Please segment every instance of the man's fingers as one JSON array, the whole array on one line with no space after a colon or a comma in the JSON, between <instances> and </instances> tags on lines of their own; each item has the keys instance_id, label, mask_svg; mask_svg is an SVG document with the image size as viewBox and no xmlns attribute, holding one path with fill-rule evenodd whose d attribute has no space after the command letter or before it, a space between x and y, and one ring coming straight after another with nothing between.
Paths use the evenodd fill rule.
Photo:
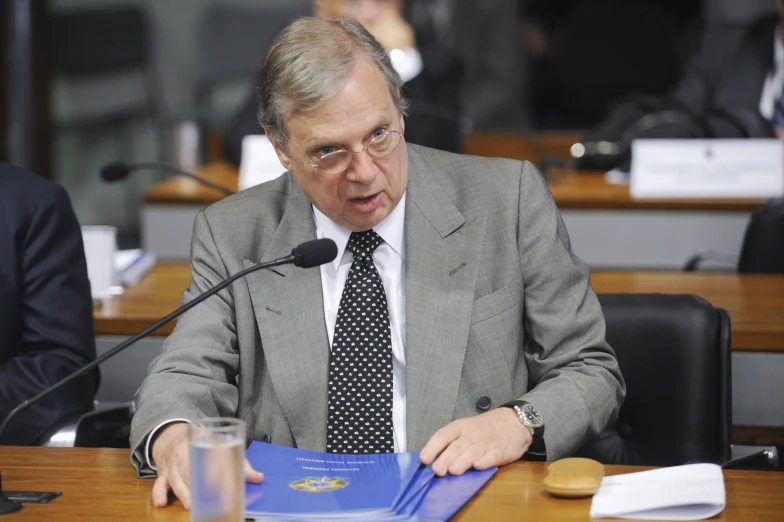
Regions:
<instances>
[{"instance_id":1,"label":"man's fingers","mask_svg":"<svg viewBox=\"0 0 784 522\"><path fill-rule=\"evenodd\" d=\"M466 451L467 451L471 444L465 437L459 437L448 445L441 453L431 467L438 476L443 476L447 474L451 465Z\"/></svg>"},{"instance_id":2,"label":"man's fingers","mask_svg":"<svg viewBox=\"0 0 784 522\"><path fill-rule=\"evenodd\" d=\"M264 477L263 473L260 472L253 469L251 465L246 458L244 463L245 471L245 478L246 482L257 484L261 483Z\"/></svg>"},{"instance_id":3,"label":"man's fingers","mask_svg":"<svg viewBox=\"0 0 784 522\"><path fill-rule=\"evenodd\" d=\"M186 479L180 474L178 469L174 469L171 477L169 477L169 484L174 494L180 501L186 509L190 509L191 500L190 493L190 489Z\"/></svg>"},{"instance_id":4,"label":"man's fingers","mask_svg":"<svg viewBox=\"0 0 784 522\"><path fill-rule=\"evenodd\" d=\"M449 474L454 475L461 475L473 467L475 461L476 461L486 454L483 448L476 444L472 444L465 449L448 467Z\"/></svg>"},{"instance_id":5,"label":"man's fingers","mask_svg":"<svg viewBox=\"0 0 784 522\"><path fill-rule=\"evenodd\" d=\"M435 433L420 452L420 460L424 465L429 465L454 441L460 437L460 431L454 422L442 428Z\"/></svg>"},{"instance_id":6,"label":"man's fingers","mask_svg":"<svg viewBox=\"0 0 784 522\"><path fill-rule=\"evenodd\" d=\"M168 481L166 476L159 475L155 481L152 491L152 495L153 505L158 508L165 507L168 503L168 494L169 488Z\"/></svg>"},{"instance_id":7,"label":"man's fingers","mask_svg":"<svg viewBox=\"0 0 784 522\"><path fill-rule=\"evenodd\" d=\"M481 455L473 461L473 468L477 470L484 470L495 466L499 466L506 463L502 461L499 451L495 449L491 449L493 450L488 451Z\"/></svg>"}]
</instances>

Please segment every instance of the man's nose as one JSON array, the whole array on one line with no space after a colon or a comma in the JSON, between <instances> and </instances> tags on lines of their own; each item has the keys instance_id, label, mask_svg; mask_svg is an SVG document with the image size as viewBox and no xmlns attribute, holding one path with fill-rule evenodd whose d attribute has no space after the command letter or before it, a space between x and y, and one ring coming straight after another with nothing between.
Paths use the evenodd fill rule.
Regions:
<instances>
[{"instance_id":1,"label":"man's nose","mask_svg":"<svg viewBox=\"0 0 784 522\"><path fill-rule=\"evenodd\" d=\"M354 154L352 163L349 166L347 173L347 180L354 182L368 184L374 180L378 172L378 168L374 161L374 158L368 154L366 150Z\"/></svg>"}]
</instances>

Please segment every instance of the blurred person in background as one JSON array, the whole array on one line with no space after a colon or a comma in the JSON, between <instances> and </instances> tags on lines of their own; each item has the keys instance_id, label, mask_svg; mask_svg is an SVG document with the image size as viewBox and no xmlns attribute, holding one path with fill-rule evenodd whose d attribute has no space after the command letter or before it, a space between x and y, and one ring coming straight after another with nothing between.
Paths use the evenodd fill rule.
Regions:
<instances>
[{"instance_id":1,"label":"blurred person in background","mask_svg":"<svg viewBox=\"0 0 784 522\"><path fill-rule=\"evenodd\" d=\"M419 35L404 17L402 0L313 0L313 15L326 19L345 17L356 19L388 50L394 66L405 83L403 93L410 101L406 138L408 142L452 152L462 152L461 111L460 107L463 66L456 53L426 34ZM264 134L257 120L257 96L254 89L254 93L242 106L229 125L224 135L223 152L225 158L236 165L240 165L242 140L246 135Z\"/></svg>"},{"instance_id":2,"label":"blurred person in background","mask_svg":"<svg viewBox=\"0 0 784 522\"><path fill-rule=\"evenodd\" d=\"M15 166L0 163L0 423L18 405L96 358L91 292L80 228L64 188ZM0 443L18 445L36 444L59 422L68 416L92 409L92 402L99 383L98 371L85 375L21 413L9 425Z\"/></svg>"},{"instance_id":3,"label":"blurred person in background","mask_svg":"<svg viewBox=\"0 0 784 522\"><path fill-rule=\"evenodd\" d=\"M772 123L780 137L784 136L784 0L768 0L777 6L777 12L770 12L750 20L738 20L718 19L710 21L705 29L700 46L672 94L674 98L680 101L694 114L703 114L712 110L734 111L743 110L759 114L766 120Z\"/></svg>"},{"instance_id":4,"label":"blurred person in background","mask_svg":"<svg viewBox=\"0 0 784 522\"><path fill-rule=\"evenodd\" d=\"M406 11L421 40L426 36L440 45L454 50L463 62L462 99L461 103L464 120L464 130L490 130L523 131L528 127L527 96L524 86L527 69L518 19L518 8L515 1L503 0L408 0Z\"/></svg>"},{"instance_id":5,"label":"blurred person in background","mask_svg":"<svg viewBox=\"0 0 784 522\"><path fill-rule=\"evenodd\" d=\"M532 103L538 128L584 129L595 125L606 116L613 106L630 94L665 95L675 86L684 70L691 32L701 10L702 0L518 0L519 17L527 54L530 58Z\"/></svg>"}]
</instances>

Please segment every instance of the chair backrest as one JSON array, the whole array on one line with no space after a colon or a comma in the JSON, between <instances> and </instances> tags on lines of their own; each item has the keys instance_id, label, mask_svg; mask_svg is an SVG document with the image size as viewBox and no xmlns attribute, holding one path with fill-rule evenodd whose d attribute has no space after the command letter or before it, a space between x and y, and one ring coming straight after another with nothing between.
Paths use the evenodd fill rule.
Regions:
<instances>
[{"instance_id":1,"label":"chair backrest","mask_svg":"<svg viewBox=\"0 0 784 522\"><path fill-rule=\"evenodd\" d=\"M51 32L52 44L51 49L53 64L57 72L68 77L81 77L111 73L142 67L149 60L147 20L144 13L140 8L132 6L101 9L71 10L53 14Z\"/></svg>"},{"instance_id":2,"label":"chair backrest","mask_svg":"<svg viewBox=\"0 0 784 522\"><path fill-rule=\"evenodd\" d=\"M162 92L159 79L152 62L152 34L147 12L142 6L122 6L68 8L52 13L49 32L50 44L50 58L54 72L53 85L53 107L55 122L59 127L101 127L145 114L154 119L161 118Z\"/></svg>"},{"instance_id":3,"label":"chair backrest","mask_svg":"<svg viewBox=\"0 0 784 522\"><path fill-rule=\"evenodd\" d=\"M627 386L627 394L616 424L604 432L597 440L590 441L576 454L608 463L669 466L693 462L725 462L730 456L731 412L731 352L729 315L722 309L715 308L702 298L690 295L638 294L606 294L598 296L605 315L608 341L615 351Z\"/></svg>"},{"instance_id":4,"label":"chair backrest","mask_svg":"<svg viewBox=\"0 0 784 522\"><path fill-rule=\"evenodd\" d=\"M743 273L784 273L784 198L774 198L758 206L753 213L745 233L738 264L738 272Z\"/></svg>"}]
</instances>

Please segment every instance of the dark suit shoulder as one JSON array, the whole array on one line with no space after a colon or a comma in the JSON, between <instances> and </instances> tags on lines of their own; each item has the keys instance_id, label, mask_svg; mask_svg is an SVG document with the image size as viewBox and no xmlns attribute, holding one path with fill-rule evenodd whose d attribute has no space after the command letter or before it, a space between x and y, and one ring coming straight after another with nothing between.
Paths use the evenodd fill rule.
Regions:
<instances>
[{"instance_id":1,"label":"dark suit shoulder","mask_svg":"<svg viewBox=\"0 0 784 522\"><path fill-rule=\"evenodd\" d=\"M31 225L36 216L61 217L67 213L70 219L72 212L68 196L65 190L59 185L27 171L19 167L7 164L0 164L0 217L0 223L4 224L6 231L10 231L19 240L23 239L18 236L24 233Z\"/></svg>"},{"instance_id":2,"label":"dark suit shoulder","mask_svg":"<svg viewBox=\"0 0 784 522\"><path fill-rule=\"evenodd\" d=\"M19 206L35 206L43 195L47 195L51 198L58 197L55 195L65 194L64 190L58 185L42 177L10 164L0 164L0 199L7 204L15 204Z\"/></svg>"}]
</instances>

